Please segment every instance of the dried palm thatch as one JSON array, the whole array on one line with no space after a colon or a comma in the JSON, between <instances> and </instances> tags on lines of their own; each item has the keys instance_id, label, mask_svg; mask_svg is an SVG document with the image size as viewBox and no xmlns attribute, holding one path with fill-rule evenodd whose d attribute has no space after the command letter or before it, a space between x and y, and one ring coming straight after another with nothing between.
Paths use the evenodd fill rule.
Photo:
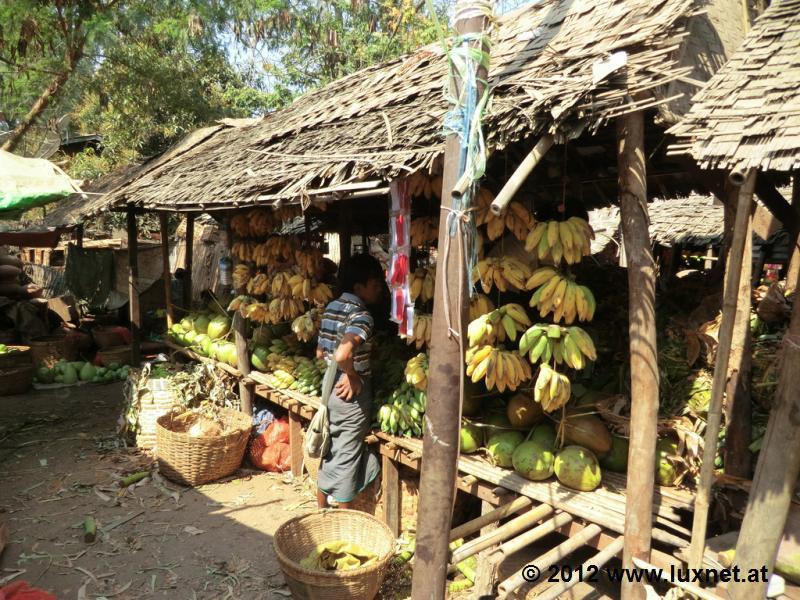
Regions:
<instances>
[{"instance_id":1,"label":"dried palm thatch","mask_svg":"<svg viewBox=\"0 0 800 600\"><path fill-rule=\"evenodd\" d=\"M443 94L447 63L441 44L432 44L404 57L354 73L302 97L287 108L267 116L257 124L219 132L204 143L157 167L112 194L107 200L113 207L128 204L154 210L208 210L281 201L301 201L356 189L419 170L436 171L444 148L441 126L447 107ZM692 67L680 66L682 41L688 34L688 23L696 8L693 0L545 0L501 17L492 32L490 83L493 87L493 102L484 119L488 145L491 152L548 130L564 137L595 129L619 115L646 106L658 106L668 102L668 84L689 74Z\"/></svg>"},{"instance_id":2,"label":"dried palm thatch","mask_svg":"<svg viewBox=\"0 0 800 600\"><path fill-rule=\"evenodd\" d=\"M691 154L702 168L719 169L753 168L776 171L791 171L800 168L800 51L800 0L776 0L759 18L740 48L694 99L693 107L683 120L669 131L680 139L670 152Z\"/></svg>"}]
</instances>

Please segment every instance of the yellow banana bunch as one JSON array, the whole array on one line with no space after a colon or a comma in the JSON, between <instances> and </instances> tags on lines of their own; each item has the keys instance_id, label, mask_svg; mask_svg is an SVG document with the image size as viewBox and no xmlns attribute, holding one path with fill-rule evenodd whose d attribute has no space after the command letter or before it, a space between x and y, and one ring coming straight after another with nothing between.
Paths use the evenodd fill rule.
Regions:
<instances>
[{"instance_id":1,"label":"yellow banana bunch","mask_svg":"<svg viewBox=\"0 0 800 600\"><path fill-rule=\"evenodd\" d=\"M596 350L592 339L586 331L576 326L564 327L554 324L536 324L527 330L520 339L519 350L521 355L528 355L529 361L533 364L539 363L548 364L552 359L557 364L565 364L571 368L578 370L584 369L587 361L593 361L597 359Z\"/></svg>"},{"instance_id":2,"label":"yellow banana bunch","mask_svg":"<svg viewBox=\"0 0 800 600\"><path fill-rule=\"evenodd\" d=\"M501 236L506 228L510 231L521 241L525 240L535 223L530 211L522 204L516 201L510 202L504 214L496 215L490 210L490 206L494 199L494 195L487 188L481 188L478 193L477 200L476 226L487 225L487 236L489 240L495 240Z\"/></svg>"},{"instance_id":3,"label":"yellow banana bunch","mask_svg":"<svg viewBox=\"0 0 800 600\"><path fill-rule=\"evenodd\" d=\"M256 262L257 266L266 266L284 262L294 258L294 253L299 245L295 236L276 236L268 238L264 243L257 246L252 259Z\"/></svg>"},{"instance_id":4,"label":"yellow banana bunch","mask_svg":"<svg viewBox=\"0 0 800 600\"><path fill-rule=\"evenodd\" d=\"M442 176L429 177L425 172L418 171L408 177L407 180L409 184L409 189L411 197L423 197L427 199L440 198L442 190Z\"/></svg>"},{"instance_id":5,"label":"yellow banana bunch","mask_svg":"<svg viewBox=\"0 0 800 600\"><path fill-rule=\"evenodd\" d=\"M588 256L591 252L590 246L591 240L595 237L592 228L586 220L578 217L571 217L564 221L554 221L540 222L530 231L525 241L525 247L528 252L536 252L540 260L550 257L557 266L563 258L569 264L576 264L580 262L583 256Z\"/></svg>"},{"instance_id":6,"label":"yellow banana bunch","mask_svg":"<svg viewBox=\"0 0 800 600\"><path fill-rule=\"evenodd\" d=\"M486 314L494 310L495 306L489 297L484 294L477 293L474 298L471 298L469 314L470 321L473 321L482 315Z\"/></svg>"},{"instance_id":7,"label":"yellow banana bunch","mask_svg":"<svg viewBox=\"0 0 800 600\"><path fill-rule=\"evenodd\" d=\"M493 344L497 341L502 342L508 338L515 342L518 333L531 325L531 321L521 305L512 303L500 307L485 314L470 322L468 329L468 338L470 347L485 343Z\"/></svg>"},{"instance_id":8,"label":"yellow banana bunch","mask_svg":"<svg viewBox=\"0 0 800 600\"><path fill-rule=\"evenodd\" d=\"M246 287L252 275L250 267L248 265L239 263L234 268L232 278L234 289L239 290Z\"/></svg>"},{"instance_id":9,"label":"yellow banana bunch","mask_svg":"<svg viewBox=\"0 0 800 600\"><path fill-rule=\"evenodd\" d=\"M422 352L411 358L407 363L404 372L406 381L417 389L425 391L427 388L427 379L429 366L427 353Z\"/></svg>"},{"instance_id":10,"label":"yellow banana bunch","mask_svg":"<svg viewBox=\"0 0 800 600\"><path fill-rule=\"evenodd\" d=\"M430 217L419 217L412 220L410 230L410 239L411 245L416 247L423 246L431 242L436 242L438 238L438 218Z\"/></svg>"},{"instance_id":11,"label":"yellow banana bunch","mask_svg":"<svg viewBox=\"0 0 800 600\"><path fill-rule=\"evenodd\" d=\"M233 233L238 237L248 237L250 234L250 229L247 214L243 212L238 212L230 220L230 227Z\"/></svg>"},{"instance_id":12,"label":"yellow banana bunch","mask_svg":"<svg viewBox=\"0 0 800 600\"><path fill-rule=\"evenodd\" d=\"M310 277L316 275L320 264L324 255L320 249L311 247L313 248L304 248L295 250L294 255L295 262L301 270L302 273Z\"/></svg>"},{"instance_id":13,"label":"yellow banana bunch","mask_svg":"<svg viewBox=\"0 0 800 600\"><path fill-rule=\"evenodd\" d=\"M420 349L424 346L429 346L431 338L432 328L432 314L423 314L415 312L413 320L413 332L412 336L400 336L405 340L408 345L414 344L417 349Z\"/></svg>"},{"instance_id":14,"label":"yellow banana bunch","mask_svg":"<svg viewBox=\"0 0 800 600\"><path fill-rule=\"evenodd\" d=\"M258 295L266 294L270 289L270 281L268 276L264 273L258 273L248 281L246 289L249 294Z\"/></svg>"},{"instance_id":15,"label":"yellow banana bunch","mask_svg":"<svg viewBox=\"0 0 800 600\"><path fill-rule=\"evenodd\" d=\"M272 296L292 296L292 287L290 282L293 275L287 271L279 271L274 273L270 281L270 285L269 289Z\"/></svg>"},{"instance_id":16,"label":"yellow banana bunch","mask_svg":"<svg viewBox=\"0 0 800 600\"><path fill-rule=\"evenodd\" d=\"M245 316L250 320L261 323L271 323L273 322L271 313L267 304L259 302L251 303L245 307Z\"/></svg>"},{"instance_id":17,"label":"yellow banana bunch","mask_svg":"<svg viewBox=\"0 0 800 600\"><path fill-rule=\"evenodd\" d=\"M302 300L295 298L280 297L272 299L269 303L269 310L271 317L271 323L276 324L285 321L294 319L305 311L305 306Z\"/></svg>"},{"instance_id":18,"label":"yellow banana bunch","mask_svg":"<svg viewBox=\"0 0 800 600\"><path fill-rule=\"evenodd\" d=\"M295 274L290 277L288 281L291 296L305 300L310 300L313 287L313 283L312 279L300 274Z\"/></svg>"},{"instance_id":19,"label":"yellow banana bunch","mask_svg":"<svg viewBox=\"0 0 800 600\"><path fill-rule=\"evenodd\" d=\"M312 286L309 297L310 301L320 306L326 306L333 298L333 294L329 286L324 283L318 283Z\"/></svg>"},{"instance_id":20,"label":"yellow banana bunch","mask_svg":"<svg viewBox=\"0 0 800 600\"><path fill-rule=\"evenodd\" d=\"M245 213L250 236L255 237L265 237L271 233L281 222L276 218L272 210L260 208L254 208Z\"/></svg>"},{"instance_id":21,"label":"yellow banana bunch","mask_svg":"<svg viewBox=\"0 0 800 600\"><path fill-rule=\"evenodd\" d=\"M502 293L512 289L526 290L526 282L531 276L531 270L529 266L516 258L508 256L497 258L486 258L478 261L477 267L473 273L473 284L480 280L483 291L488 293L494 284Z\"/></svg>"},{"instance_id":22,"label":"yellow banana bunch","mask_svg":"<svg viewBox=\"0 0 800 600\"><path fill-rule=\"evenodd\" d=\"M229 311L239 311L242 316L247 316L247 310L250 305L256 302L256 300L250 296L246 295L239 295L232 300L227 309Z\"/></svg>"},{"instance_id":23,"label":"yellow banana bunch","mask_svg":"<svg viewBox=\"0 0 800 600\"><path fill-rule=\"evenodd\" d=\"M259 246L253 242L243 241L237 241L232 244L231 249L232 255L242 262L251 262L255 261Z\"/></svg>"},{"instance_id":24,"label":"yellow banana bunch","mask_svg":"<svg viewBox=\"0 0 800 600\"><path fill-rule=\"evenodd\" d=\"M546 364L542 364L534 386L534 400L540 404L545 412L550 412L564 406L569 400L571 396L571 384L568 378L554 370Z\"/></svg>"},{"instance_id":25,"label":"yellow banana bunch","mask_svg":"<svg viewBox=\"0 0 800 600\"><path fill-rule=\"evenodd\" d=\"M321 312L317 309L312 309L298 317L292 322L291 329L300 341L309 342L317 335L321 324Z\"/></svg>"},{"instance_id":26,"label":"yellow banana bunch","mask_svg":"<svg viewBox=\"0 0 800 600\"><path fill-rule=\"evenodd\" d=\"M436 271L435 265L428 267L418 267L411 276L410 287L410 295L412 302L419 298L423 303L432 299L434 294Z\"/></svg>"},{"instance_id":27,"label":"yellow banana bunch","mask_svg":"<svg viewBox=\"0 0 800 600\"><path fill-rule=\"evenodd\" d=\"M552 311L554 321L558 323L563 319L567 324L573 323L577 317L581 322L593 319L596 303L593 294L588 287L575 283L569 276L554 268L548 266L537 269L526 282L526 288L531 289L537 288L529 300L529 306L538 308L541 318Z\"/></svg>"},{"instance_id":28,"label":"yellow banana bunch","mask_svg":"<svg viewBox=\"0 0 800 600\"><path fill-rule=\"evenodd\" d=\"M515 391L523 381L531 379L531 366L516 353L487 344L469 348L466 354L467 374L475 384L483 378L487 389L491 390L495 388L502 393L506 390Z\"/></svg>"}]
</instances>

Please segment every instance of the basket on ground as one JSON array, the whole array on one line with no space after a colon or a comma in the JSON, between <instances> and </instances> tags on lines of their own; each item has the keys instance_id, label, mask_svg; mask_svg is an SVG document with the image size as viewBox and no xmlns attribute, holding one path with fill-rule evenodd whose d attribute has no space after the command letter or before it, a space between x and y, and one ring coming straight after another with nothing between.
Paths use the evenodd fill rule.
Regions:
<instances>
[{"instance_id":1,"label":"basket on ground","mask_svg":"<svg viewBox=\"0 0 800 600\"><path fill-rule=\"evenodd\" d=\"M274 535L273 544L285 578L294 598L300 600L371 600L377 593L384 579L389 562L393 554L395 540L389 528L377 519L360 511L336 509L326 509L292 518L279 526ZM320 544L338 540L345 540L379 556L377 561L364 567L343 571L316 571L300 567L300 561L305 558Z\"/></svg>"},{"instance_id":2,"label":"basket on ground","mask_svg":"<svg viewBox=\"0 0 800 600\"><path fill-rule=\"evenodd\" d=\"M8 369L21 366L33 365L29 346L10 345L8 346L9 352L5 354L0 354L0 369Z\"/></svg>"},{"instance_id":3,"label":"basket on ground","mask_svg":"<svg viewBox=\"0 0 800 600\"><path fill-rule=\"evenodd\" d=\"M35 372L33 365L23 365L1 370L0 371L0 396L20 394L24 393L31 387Z\"/></svg>"},{"instance_id":4,"label":"basket on ground","mask_svg":"<svg viewBox=\"0 0 800 600\"><path fill-rule=\"evenodd\" d=\"M75 360L77 356L77 352L73 344L68 341L65 336L46 336L32 339L29 343L31 359L34 364L38 366L54 367L55 363L62 359L69 361Z\"/></svg>"},{"instance_id":5,"label":"basket on ground","mask_svg":"<svg viewBox=\"0 0 800 600\"><path fill-rule=\"evenodd\" d=\"M230 475L238 469L243 459L251 429L251 418L243 413L230 409L221 409L219 415L225 426L226 433L216 436L195 437L181 431L173 431L172 422L182 411L173 411L158 418L156 428L157 437L156 452L160 472L170 480L183 484L195 486L211 482Z\"/></svg>"},{"instance_id":6,"label":"basket on ground","mask_svg":"<svg viewBox=\"0 0 800 600\"><path fill-rule=\"evenodd\" d=\"M103 349L97 352L97 356L102 364L107 366L115 362L124 365L132 365L132 347L129 345L121 345Z\"/></svg>"}]
</instances>

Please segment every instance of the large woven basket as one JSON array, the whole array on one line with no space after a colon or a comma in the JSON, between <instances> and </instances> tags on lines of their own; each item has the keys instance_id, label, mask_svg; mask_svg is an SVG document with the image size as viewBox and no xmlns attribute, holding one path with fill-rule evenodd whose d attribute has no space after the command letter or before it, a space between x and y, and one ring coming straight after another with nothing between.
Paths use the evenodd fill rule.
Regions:
<instances>
[{"instance_id":1,"label":"large woven basket","mask_svg":"<svg viewBox=\"0 0 800 600\"><path fill-rule=\"evenodd\" d=\"M18 366L7 369L0 370L0 396L21 394L27 391L31 387L36 368L29 364L29 365Z\"/></svg>"},{"instance_id":2,"label":"large woven basket","mask_svg":"<svg viewBox=\"0 0 800 600\"><path fill-rule=\"evenodd\" d=\"M297 600L372 600L378 592L385 576L389 561L393 555L395 540L391 530L384 524L372 516L355 510L326 509L289 519L276 530L273 541L276 554L293 598ZM316 571L303 568L298 564L312 552L320 543L345 540L379 556L375 563L356 569L345 571Z\"/></svg>"},{"instance_id":3,"label":"large woven basket","mask_svg":"<svg viewBox=\"0 0 800 600\"><path fill-rule=\"evenodd\" d=\"M57 362L62 359L70 361L75 360L77 353L75 347L69 343L65 336L48 336L33 339L29 342L31 357L34 365L52 367Z\"/></svg>"},{"instance_id":4,"label":"large woven basket","mask_svg":"<svg viewBox=\"0 0 800 600\"><path fill-rule=\"evenodd\" d=\"M120 345L104 349L97 351L97 356L102 363L102 364L107 366L115 362L124 365L132 365L132 347L129 345Z\"/></svg>"},{"instance_id":5,"label":"large woven basket","mask_svg":"<svg viewBox=\"0 0 800 600\"><path fill-rule=\"evenodd\" d=\"M219 412L221 418L230 432L219 436L195 437L183 432L171 431L172 420L179 415L181 411L173 411L158 418L156 426L156 453L160 472L172 481L193 486L211 482L230 475L238 469L242 462L251 429L251 418L243 413L230 409L223 409Z\"/></svg>"},{"instance_id":6,"label":"large woven basket","mask_svg":"<svg viewBox=\"0 0 800 600\"><path fill-rule=\"evenodd\" d=\"M32 361L30 347L26 346L16 346L12 345L7 347L15 351L4 354L0 354L0 369L7 369L22 366L32 365Z\"/></svg>"}]
</instances>

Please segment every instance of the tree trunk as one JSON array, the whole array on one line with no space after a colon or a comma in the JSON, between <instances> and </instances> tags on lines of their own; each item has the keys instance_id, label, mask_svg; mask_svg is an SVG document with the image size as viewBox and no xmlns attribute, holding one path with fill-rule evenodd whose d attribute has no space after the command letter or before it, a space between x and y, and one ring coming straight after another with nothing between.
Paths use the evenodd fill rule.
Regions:
<instances>
[{"instance_id":1,"label":"tree trunk","mask_svg":"<svg viewBox=\"0 0 800 600\"><path fill-rule=\"evenodd\" d=\"M1 148L11 153L18 145L25 133L31 128L53 100L62 90L72 74L82 54L86 36L77 36L73 45L66 51L63 70L57 73L47 88L43 91L20 123L9 135Z\"/></svg>"}]
</instances>

